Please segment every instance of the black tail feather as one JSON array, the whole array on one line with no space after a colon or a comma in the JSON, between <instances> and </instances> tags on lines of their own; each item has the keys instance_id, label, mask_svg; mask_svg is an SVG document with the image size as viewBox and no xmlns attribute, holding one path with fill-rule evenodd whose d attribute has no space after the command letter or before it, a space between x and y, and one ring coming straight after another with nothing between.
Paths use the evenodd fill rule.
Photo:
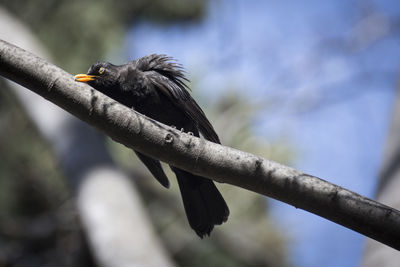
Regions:
<instances>
[{"instance_id":1,"label":"black tail feather","mask_svg":"<svg viewBox=\"0 0 400 267\"><path fill-rule=\"evenodd\" d=\"M177 176L178 182L180 188L184 206L189 223L192 228L197 234L198 236L202 238L206 235L210 235L215 225L219 225L223 223L228 219L229 213L229 209L219 191L211 180L192 174L177 168L171 167Z\"/></svg>"},{"instance_id":2,"label":"black tail feather","mask_svg":"<svg viewBox=\"0 0 400 267\"><path fill-rule=\"evenodd\" d=\"M169 188L169 181L163 170L160 162L139 152L135 151L134 151L138 157L145 165L148 169L153 175L164 187Z\"/></svg>"}]
</instances>

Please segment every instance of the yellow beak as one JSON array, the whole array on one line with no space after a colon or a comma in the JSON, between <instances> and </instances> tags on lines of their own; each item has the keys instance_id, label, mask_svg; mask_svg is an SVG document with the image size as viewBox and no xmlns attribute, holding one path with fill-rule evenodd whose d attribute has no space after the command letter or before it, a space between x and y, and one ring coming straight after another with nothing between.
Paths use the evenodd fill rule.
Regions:
<instances>
[{"instance_id":1,"label":"yellow beak","mask_svg":"<svg viewBox=\"0 0 400 267\"><path fill-rule=\"evenodd\" d=\"M75 80L75 81L82 82L88 82L93 80L97 78L97 76L93 75L82 74L78 74L74 76Z\"/></svg>"}]
</instances>

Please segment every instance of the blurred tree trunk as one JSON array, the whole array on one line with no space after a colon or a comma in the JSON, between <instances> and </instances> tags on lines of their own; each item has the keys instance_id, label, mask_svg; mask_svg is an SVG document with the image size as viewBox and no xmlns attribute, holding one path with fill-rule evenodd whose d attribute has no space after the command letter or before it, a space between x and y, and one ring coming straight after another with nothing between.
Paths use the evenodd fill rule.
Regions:
<instances>
[{"instance_id":1,"label":"blurred tree trunk","mask_svg":"<svg viewBox=\"0 0 400 267\"><path fill-rule=\"evenodd\" d=\"M376 200L400 211L400 86L398 86L396 100L395 100L391 123L383 157L383 161L376 196ZM396 250L372 239L368 239L364 256L362 266L367 267L383 266L386 267L397 267L400 263L400 253Z\"/></svg>"},{"instance_id":2,"label":"blurred tree trunk","mask_svg":"<svg viewBox=\"0 0 400 267\"><path fill-rule=\"evenodd\" d=\"M134 184L129 182L129 178L116 168L106 148L103 135L87 125L44 99L14 83L11 84L29 115L40 131L49 141L58 157L68 182L77 198L77 205L82 223L96 261L101 266L173 266L155 233L135 189ZM9 15L5 11L0 9L0 37L4 39L15 43L40 55L44 55L42 48L24 26Z\"/></svg>"}]
</instances>

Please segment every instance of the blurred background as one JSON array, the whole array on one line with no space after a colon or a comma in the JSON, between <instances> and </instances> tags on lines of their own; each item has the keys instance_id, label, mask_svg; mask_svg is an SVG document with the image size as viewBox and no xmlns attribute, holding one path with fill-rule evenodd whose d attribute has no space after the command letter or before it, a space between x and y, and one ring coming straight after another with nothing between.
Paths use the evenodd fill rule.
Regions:
<instances>
[{"instance_id":1,"label":"blurred background","mask_svg":"<svg viewBox=\"0 0 400 267\"><path fill-rule=\"evenodd\" d=\"M400 7L396 0L278 1L177 0L131 1L24 0L12 1L0 0L2 27L0 38L11 42L29 32L52 62L73 74L84 73L94 61L104 60L119 64L153 53L162 53L173 57L186 68L193 96L203 108L219 134L223 144L259 155L294 167L371 198L385 196L385 202L392 206L400 201L386 197L385 188L392 179L397 145L394 136L400 135L397 114L392 112L396 101L400 56ZM70 129L54 135L41 119L56 120L47 113L33 112L15 91L4 80L0 80L0 266L102 266L89 242L75 204L75 198L87 167L110 161L126 172L137 188L159 242L176 266L356 266L365 263L366 237L312 214L244 190L226 185L219 186L232 212L227 223L215 229L211 237L200 240L190 229L186 220L175 180L170 172L171 190L164 190L138 161L131 151L81 124L67 123L61 129Z\"/></svg>"}]
</instances>

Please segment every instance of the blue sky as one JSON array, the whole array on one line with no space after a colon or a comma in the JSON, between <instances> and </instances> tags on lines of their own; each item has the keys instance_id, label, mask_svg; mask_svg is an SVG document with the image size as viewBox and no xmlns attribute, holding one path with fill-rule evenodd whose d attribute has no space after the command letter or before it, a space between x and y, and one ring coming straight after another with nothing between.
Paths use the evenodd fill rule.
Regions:
<instances>
[{"instance_id":1,"label":"blue sky","mask_svg":"<svg viewBox=\"0 0 400 267\"><path fill-rule=\"evenodd\" d=\"M284 136L297 153L292 166L372 198L376 184L385 139L389 125L400 59L400 38L387 34L390 30L390 19L400 15L400 7L397 1L351 1L347 0L325 1L312 0L308 1L222 1L212 1L206 19L201 23L190 25L160 26L143 23L130 30L126 40L126 49L128 58L135 58L152 53L164 53L177 58L196 79L202 95L213 97L227 93L227 84L232 85L257 99L269 99L271 103L255 122L254 131L262 137L274 139ZM272 200L272 214L276 224L291 236L290 256L293 266L355 266L359 263L365 239L361 235L312 214Z\"/></svg>"}]
</instances>

